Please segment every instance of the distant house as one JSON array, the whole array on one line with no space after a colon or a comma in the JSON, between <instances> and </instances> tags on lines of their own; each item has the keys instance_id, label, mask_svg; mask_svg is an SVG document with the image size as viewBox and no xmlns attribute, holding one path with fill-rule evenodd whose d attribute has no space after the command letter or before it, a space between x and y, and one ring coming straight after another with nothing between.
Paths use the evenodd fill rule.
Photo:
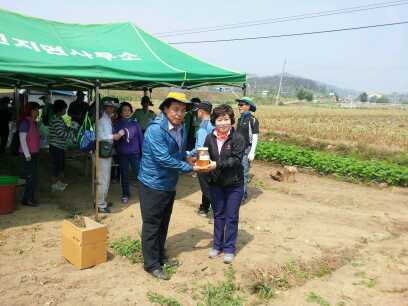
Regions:
<instances>
[{"instance_id":1,"label":"distant house","mask_svg":"<svg viewBox=\"0 0 408 306\"><path fill-rule=\"evenodd\" d=\"M263 91L258 91L257 94L263 97L267 97L269 95L270 91L268 90L261 90Z\"/></svg>"},{"instance_id":2,"label":"distant house","mask_svg":"<svg viewBox=\"0 0 408 306\"><path fill-rule=\"evenodd\" d=\"M375 92L370 92L372 93L367 93L368 99L375 98L377 99L382 97L385 96L381 93Z\"/></svg>"}]
</instances>

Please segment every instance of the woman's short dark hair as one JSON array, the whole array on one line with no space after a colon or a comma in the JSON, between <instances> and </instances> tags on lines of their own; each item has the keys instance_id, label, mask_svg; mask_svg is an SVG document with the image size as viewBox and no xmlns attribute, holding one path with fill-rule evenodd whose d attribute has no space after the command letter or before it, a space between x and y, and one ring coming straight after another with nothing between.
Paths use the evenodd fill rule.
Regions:
<instances>
[{"instance_id":1,"label":"woman's short dark hair","mask_svg":"<svg viewBox=\"0 0 408 306\"><path fill-rule=\"evenodd\" d=\"M56 100L55 100L53 104L53 109L54 113L59 113L63 111L65 109L67 109L67 104L64 100L60 99Z\"/></svg>"},{"instance_id":2,"label":"woman's short dark hair","mask_svg":"<svg viewBox=\"0 0 408 306\"><path fill-rule=\"evenodd\" d=\"M228 115L231 121L232 126L235 122L235 117L234 112L231 106L226 104L222 104L214 108L211 114L211 122L214 126L217 118L226 115Z\"/></svg>"},{"instance_id":3,"label":"woman's short dark hair","mask_svg":"<svg viewBox=\"0 0 408 306\"><path fill-rule=\"evenodd\" d=\"M125 102L120 103L120 105L118 111L118 115L120 118L124 107L129 107L131 112L133 113L133 109L132 105L128 102L125 101Z\"/></svg>"}]
</instances>

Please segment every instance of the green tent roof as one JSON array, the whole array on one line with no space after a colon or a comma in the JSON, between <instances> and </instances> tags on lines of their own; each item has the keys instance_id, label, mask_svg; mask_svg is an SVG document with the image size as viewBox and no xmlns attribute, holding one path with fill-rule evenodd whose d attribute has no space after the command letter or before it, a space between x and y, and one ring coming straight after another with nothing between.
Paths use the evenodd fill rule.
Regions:
<instances>
[{"instance_id":1,"label":"green tent roof","mask_svg":"<svg viewBox=\"0 0 408 306\"><path fill-rule=\"evenodd\" d=\"M210 64L189 55L159 40L131 23L99 24L94 25L68 24L29 17L0 9L0 87L9 87L82 88L92 87L96 80L100 80L102 88L135 89L145 87L175 86L189 88L203 85L220 84L242 85L246 79L246 74L232 71Z\"/></svg>"}]
</instances>

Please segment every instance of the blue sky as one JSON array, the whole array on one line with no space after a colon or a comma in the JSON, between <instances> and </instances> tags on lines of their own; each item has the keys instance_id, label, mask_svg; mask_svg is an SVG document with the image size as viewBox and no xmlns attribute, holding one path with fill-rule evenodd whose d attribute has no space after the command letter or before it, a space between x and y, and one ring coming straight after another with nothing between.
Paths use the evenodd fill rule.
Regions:
<instances>
[{"instance_id":1,"label":"blue sky","mask_svg":"<svg viewBox=\"0 0 408 306\"><path fill-rule=\"evenodd\" d=\"M259 75L271 75L280 73L284 59L288 60L287 69L289 73L310 78L341 87L364 91L397 92L408 92L408 24L398 26L375 29L300 37L208 44L180 45L176 47L210 62L236 70ZM68 1L46 0L0 0L0 7L6 9L37 17L65 22L94 23L129 21L133 22L151 33L221 25L233 23L290 16L327 10L333 10L388 1L386 0L341 0L325 1L321 0L301 1L297 0L275 1L268 0L202 1L165 1L125 0L114 2L90 0L72 0ZM247 36L271 35L394 22L408 20L408 1L406 5L343 15L322 17L308 20L287 22L247 28L164 38L169 42L192 40L216 39Z\"/></svg>"}]
</instances>

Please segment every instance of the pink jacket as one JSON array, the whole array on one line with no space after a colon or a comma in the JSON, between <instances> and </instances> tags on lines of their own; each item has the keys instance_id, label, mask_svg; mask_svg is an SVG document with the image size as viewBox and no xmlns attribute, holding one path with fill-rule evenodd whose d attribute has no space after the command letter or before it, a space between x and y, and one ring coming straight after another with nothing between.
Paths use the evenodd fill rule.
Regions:
<instances>
[{"instance_id":1,"label":"pink jacket","mask_svg":"<svg viewBox=\"0 0 408 306\"><path fill-rule=\"evenodd\" d=\"M27 144L30 154L34 153L38 153L40 150L40 133L36 122L30 117L26 117L26 118L22 120L28 121L29 127L26 140ZM19 153L23 153L20 143Z\"/></svg>"}]
</instances>

